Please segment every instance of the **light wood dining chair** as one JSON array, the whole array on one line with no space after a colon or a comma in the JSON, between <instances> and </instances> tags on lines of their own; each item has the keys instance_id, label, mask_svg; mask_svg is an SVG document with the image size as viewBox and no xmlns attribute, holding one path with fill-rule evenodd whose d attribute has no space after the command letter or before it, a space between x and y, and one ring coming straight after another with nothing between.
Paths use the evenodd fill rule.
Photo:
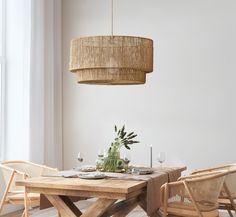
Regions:
<instances>
[{"instance_id":1,"label":"light wood dining chair","mask_svg":"<svg viewBox=\"0 0 236 217\"><path fill-rule=\"evenodd\" d=\"M218 198L224 182L226 173L220 172L208 175L200 175L202 176L195 175L181 178L178 182L167 183L161 187L161 211L164 217L169 216L197 217L219 217L218 206Z\"/></svg>"},{"instance_id":2,"label":"light wood dining chair","mask_svg":"<svg viewBox=\"0 0 236 217\"><path fill-rule=\"evenodd\" d=\"M40 165L26 161L5 161L0 164L0 175L2 180L4 181L5 189L3 196L0 202L0 215L2 211L5 204L6 205L24 205L25 208L22 217L28 217L28 207L36 206L39 205L40 199L40 195L35 193L31 193L27 194L24 188L15 185L16 181L33 177L38 177L44 175L57 173L59 170L52 168L46 166Z\"/></svg>"},{"instance_id":3,"label":"light wood dining chair","mask_svg":"<svg viewBox=\"0 0 236 217\"><path fill-rule=\"evenodd\" d=\"M201 170L197 170L192 173L193 174L197 175L204 174L211 172L218 172L222 171L223 172L228 171L228 173L226 176L221 193L218 200L219 205L219 209L227 210L230 216L233 217L232 211L234 211L236 214L236 164L230 164L221 166L215 167L213 167Z\"/></svg>"}]
</instances>

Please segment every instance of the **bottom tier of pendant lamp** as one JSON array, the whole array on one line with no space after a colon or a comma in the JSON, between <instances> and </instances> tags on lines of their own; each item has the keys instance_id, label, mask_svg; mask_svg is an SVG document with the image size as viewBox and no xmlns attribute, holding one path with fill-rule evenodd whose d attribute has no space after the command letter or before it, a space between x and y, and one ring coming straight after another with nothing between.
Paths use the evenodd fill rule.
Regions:
<instances>
[{"instance_id":1,"label":"bottom tier of pendant lamp","mask_svg":"<svg viewBox=\"0 0 236 217\"><path fill-rule=\"evenodd\" d=\"M125 85L140 84L144 84L146 81L146 73L142 71L140 71L129 69L107 69L103 68L105 69L89 69L76 71L77 78L77 82L83 84L114 85Z\"/></svg>"}]
</instances>

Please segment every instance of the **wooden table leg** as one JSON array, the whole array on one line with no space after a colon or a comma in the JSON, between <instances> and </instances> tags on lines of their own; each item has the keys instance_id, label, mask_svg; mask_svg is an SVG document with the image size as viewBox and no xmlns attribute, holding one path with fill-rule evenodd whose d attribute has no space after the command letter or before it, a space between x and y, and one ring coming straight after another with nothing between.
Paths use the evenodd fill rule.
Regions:
<instances>
[{"instance_id":1,"label":"wooden table leg","mask_svg":"<svg viewBox=\"0 0 236 217\"><path fill-rule=\"evenodd\" d=\"M77 207L71 199L72 198L70 198L66 196L60 196L60 197L64 202L77 216L81 216L82 214L82 213Z\"/></svg>"},{"instance_id":2,"label":"wooden table leg","mask_svg":"<svg viewBox=\"0 0 236 217\"><path fill-rule=\"evenodd\" d=\"M134 197L136 198L131 198L126 200L120 201L114 204L110 207L106 211L101 217L115 216L116 217L122 217L127 215L137 206L140 199L139 197Z\"/></svg>"},{"instance_id":3,"label":"wooden table leg","mask_svg":"<svg viewBox=\"0 0 236 217\"><path fill-rule=\"evenodd\" d=\"M161 217L162 217L162 212L161 214L160 210L158 210L157 213L158 216Z\"/></svg>"},{"instance_id":4,"label":"wooden table leg","mask_svg":"<svg viewBox=\"0 0 236 217\"><path fill-rule=\"evenodd\" d=\"M139 205L146 213L147 208L146 203L147 205L146 199L143 199L146 197L144 197L139 201ZM157 211L151 214L150 217L162 217L162 215L157 209Z\"/></svg>"},{"instance_id":5,"label":"wooden table leg","mask_svg":"<svg viewBox=\"0 0 236 217\"><path fill-rule=\"evenodd\" d=\"M46 209L51 207L53 206L44 195L45 194L40 194L40 210ZM70 196L67 198L71 198L69 199L73 202L77 202L81 200L86 200L90 198L88 198L83 197L75 196L77 197L73 196L74 197Z\"/></svg>"},{"instance_id":6,"label":"wooden table leg","mask_svg":"<svg viewBox=\"0 0 236 217\"><path fill-rule=\"evenodd\" d=\"M139 205L146 213L147 207L147 203L145 198L147 197L142 197L140 201L139 200Z\"/></svg>"},{"instance_id":7,"label":"wooden table leg","mask_svg":"<svg viewBox=\"0 0 236 217\"><path fill-rule=\"evenodd\" d=\"M137 202L133 202L135 203L132 203L128 205L123 209L119 211L115 214L114 213L113 217L124 217L128 215L133 209L137 207L138 203Z\"/></svg>"},{"instance_id":8,"label":"wooden table leg","mask_svg":"<svg viewBox=\"0 0 236 217\"><path fill-rule=\"evenodd\" d=\"M45 195L41 194L40 195L40 208L39 206L40 210L46 209L52 207L52 205L48 199L47 199Z\"/></svg>"},{"instance_id":9,"label":"wooden table leg","mask_svg":"<svg viewBox=\"0 0 236 217\"><path fill-rule=\"evenodd\" d=\"M149 216L152 217L160 217L162 215L159 215L159 213L157 211L153 213Z\"/></svg>"},{"instance_id":10,"label":"wooden table leg","mask_svg":"<svg viewBox=\"0 0 236 217\"><path fill-rule=\"evenodd\" d=\"M133 209L137 207L139 200L140 200L139 197L135 197L137 198L133 198L123 201L122 201L116 204L116 207L114 207L114 212L115 210L113 217L124 217L128 215Z\"/></svg>"},{"instance_id":11,"label":"wooden table leg","mask_svg":"<svg viewBox=\"0 0 236 217\"><path fill-rule=\"evenodd\" d=\"M106 211L110 206L116 202L116 200L112 199L105 199L99 198L96 202L87 209L81 216L82 217L101 217Z\"/></svg>"},{"instance_id":12,"label":"wooden table leg","mask_svg":"<svg viewBox=\"0 0 236 217\"><path fill-rule=\"evenodd\" d=\"M58 210L61 215L61 217L77 217L81 216L82 213L81 212L73 203L69 198L65 196L51 195L45 195L46 197L54 207Z\"/></svg>"}]
</instances>

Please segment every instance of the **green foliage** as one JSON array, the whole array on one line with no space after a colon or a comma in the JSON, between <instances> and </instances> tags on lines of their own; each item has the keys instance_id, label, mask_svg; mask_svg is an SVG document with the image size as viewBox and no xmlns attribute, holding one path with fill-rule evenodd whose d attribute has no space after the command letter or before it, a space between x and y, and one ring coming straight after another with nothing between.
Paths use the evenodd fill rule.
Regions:
<instances>
[{"instance_id":1,"label":"green foliage","mask_svg":"<svg viewBox=\"0 0 236 217\"><path fill-rule=\"evenodd\" d=\"M139 141L132 140L136 137L137 137L137 134L134 134L134 132L128 133L125 131L125 126L124 124L122 128L118 130L116 124L115 126L115 130L116 136L115 140L112 144L112 146L118 146L120 149L123 145L126 148L130 150L130 145L137 143L139 143Z\"/></svg>"}]
</instances>

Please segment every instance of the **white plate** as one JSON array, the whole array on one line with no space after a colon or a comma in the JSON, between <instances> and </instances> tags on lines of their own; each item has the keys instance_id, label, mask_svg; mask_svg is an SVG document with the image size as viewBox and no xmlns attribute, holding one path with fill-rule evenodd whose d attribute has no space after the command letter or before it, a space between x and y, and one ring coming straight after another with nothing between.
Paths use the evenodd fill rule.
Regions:
<instances>
[{"instance_id":1,"label":"white plate","mask_svg":"<svg viewBox=\"0 0 236 217\"><path fill-rule=\"evenodd\" d=\"M106 177L106 175L104 174L80 174L78 177L82 179L102 179Z\"/></svg>"}]
</instances>

